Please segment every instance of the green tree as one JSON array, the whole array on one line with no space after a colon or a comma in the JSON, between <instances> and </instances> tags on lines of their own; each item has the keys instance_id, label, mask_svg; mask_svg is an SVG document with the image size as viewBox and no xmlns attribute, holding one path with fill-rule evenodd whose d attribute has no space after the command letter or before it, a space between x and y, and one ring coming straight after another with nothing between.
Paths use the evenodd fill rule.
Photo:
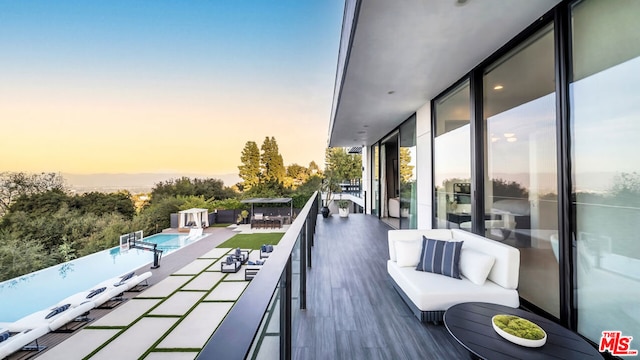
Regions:
<instances>
[{"instance_id":1,"label":"green tree","mask_svg":"<svg viewBox=\"0 0 640 360\"><path fill-rule=\"evenodd\" d=\"M23 275L46 267L52 265L51 260L41 244L36 240L26 237L20 236L5 229L0 231L0 270L0 282L9 279Z\"/></svg>"},{"instance_id":2,"label":"green tree","mask_svg":"<svg viewBox=\"0 0 640 360\"><path fill-rule=\"evenodd\" d=\"M202 196L208 200L236 197L236 193L231 188L225 187L222 180L210 178L206 179L191 179L187 177L183 177L178 179L173 179L157 183L152 190L151 195L151 203L158 201L166 197L189 196Z\"/></svg>"},{"instance_id":3,"label":"green tree","mask_svg":"<svg viewBox=\"0 0 640 360\"><path fill-rule=\"evenodd\" d=\"M59 189L50 190L38 193L21 195L9 208L9 212L8 217L13 212L23 212L28 213L32 216L36 216L53 214L63 206L67 205L72 202L72 198Z\"/></svg>"},{"instance_id":4,"label":"green tree","mask_svg":"<svg viewBox=\"0 0 640 360\"><path fill-rule=\"evenodd\" d=\"M254 141L248 141L242 151L241 158L242 165L238 166L239 170L239 176L243 181L243 189L248 190L260 183L261 171L260 161L261 162L260 152L257 145Z\"/></svg>"},{"instance_id":5,"label":"green tree","mask_svg":"<svg viewBox=\"0 0 640 360\"><path fill-rule=\"evenodd\" d=\"M86 193L76 197L74 200L73 206L85 213L90 212L99 216L105 214L114 212L120 214L130 221L132 219L136 212L134 204L131 195L128 191L121 191L121 192L105 194L105 193L94 192Z\"/></svg>"},{"instance_id":6,"label":"green tree","mask_svg":"<svg viewBox=\"0 0 640 360\"><path fill-rule=\"evenodd\" d=\"M114 247L118 245L119 237L121 235L142 229L136 226L135 221L130 221L123 219L123 217L116 213L112 213L104 215L93 220L95 222L94 227L95 230L88 235L79 240L83 245L78 251L78 256L83 256ZM90 216L93 214L87 214Z\"/></svg>"},{"instance_id":7,"label":"green tree","mask_svg":"<svg viewBox=\"0 0 640 360\"><path fill-rule=\"evenodd\" d=\"M176 197L163 197L158 200L151 202L147 207L143 208L139 215L133 221L135 230L143 230L145 234L155 234L170 226L170 214L178 212L183 204L183 200Z\"/></svg>"},{"instance_id":8,"label":"green tree","mask_svg":"<svg viewBox=\"0 0 640 360\"><path fill-rule=\"evenodd\" d=\"M414 173L415 166L410 165L412 159L411 156L410 149L407 147L400 147L400 152L399 156L400 164L400 179L401 183L408 183L412 181Z\"/></svg>"},{"instance_id":9,"label":"green tree","mask_svg":"<svg viewBox=\"0 0 640 360\"><path fill-rule=\"evenodd\" d=\"M325 156L325 177L329 177L334 179L339 182L344 181L348 181L354 179L360 179L362 175L362 162L360 154L348 154L344 148L337 147L335 148L327 148Z\"/></svg>"},{"instance_id":10,"label":"green tree","mask_svg":"<svg viewBox=\"0 0 640 360\"><path fill-rule=\"evenodd\" d=\"M0 172L0 217L4 215L12 204L21 196L27 196L52 190L58 190L64 193L65 191L64 180L60 174L52 173L29 174L24 172Z\"/></svg>"},{"instance_id":11,"label":"green tree","mask_svg":"<svg viewBox=\"0 0 640 360\"><path fill-rule=\"evenodd\" d=\"M214 208L213 205L213 201L207 200L202 196L195 196L178 196L178 199L182 201L182 205L180 205L179 210L187 210L193 208L207 209L212 212Z\"/></svg>"},{"instance_id":12,"label":"green tree","mask_svg":"<svg viewBox=\"0 0 640 360\"><path fill-rule=\"evenodd\" d=\"M287 168L287 176L292 178L301 182L303 182L307 180L311 174L311 171L307 168L303 166L294 163L294 164L289 165Z\"/></svg>"},{"instance_id":13,"label":"green tree","mask_svg":"<svg viewBox=\"0 0 640 360\"><path fill-rule=\"evenodd\" d=\"M501 198L508 199L512 198L523 199L528 199L528 190L519 183L515 181L508 181L500 178L498 179L492 179L493 193L494 201L495 201Z\"/></svg>"},{"instance_id":14,"label":"green tree","mask_svg":"<svg viewBox=\"0 0 640 360\"><path fill-rule=\"evenodd\" d=\"M321 173L321 170L315 161L311 161L308 167L310 175Z\"/></svg>"},{"instance_id":15,"label":"green tree","mask_svg":"<svg viewBox=\"0 0 640 360\"><path fill-rule=\"evenodd\" d=\"M238 199L223 199L221 200L214 200L212 203L213 209L226 210L247 209L248 205L243 203Z\"/></svg>"},{"instance_id":16,"label":"green tree","mask_svg":"<svg viewBox=\"0 0 640 360\"><path fill-rule=\"evenodd\" d=\"M285 187L282 182L273 179L273 180L261 182L259 185L254 187L250 191L245 192L245 196L249 198L254 197L260 197L264 198L275 197L280 197L287 196L291 191Z\"/></svg>"},{"instance_id":17,"label":"green tree","mask_svg":"<svg viewBox=\"0 0 640 360\"><path fill-rule=\"evenodd\" d=\"M284 166L283 159L279 151L275 137L266 137L261 147L261 161L262 177L264 182L276 181L281 182L286 175L286 170Z\"/></svg>"}]
</instances>

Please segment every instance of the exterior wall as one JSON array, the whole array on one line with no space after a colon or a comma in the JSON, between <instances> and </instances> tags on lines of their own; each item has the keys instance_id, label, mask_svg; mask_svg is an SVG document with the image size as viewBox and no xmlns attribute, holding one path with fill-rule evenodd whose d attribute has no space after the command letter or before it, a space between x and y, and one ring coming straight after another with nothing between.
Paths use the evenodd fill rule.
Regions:
<instances>
[{"instance_id":1,"label":"exterior wall","mask_svg":"<svg viewBox=\"0 0 640 360\"><path fill-rule=\"evenodd\" d=\"M416 111L416 118L417 162L417 192L418 214L418 229L432 229L432 215L433 211L432 196L432 178L431 129L431 104L428 102Z\"/></svg>"}]
</instances>

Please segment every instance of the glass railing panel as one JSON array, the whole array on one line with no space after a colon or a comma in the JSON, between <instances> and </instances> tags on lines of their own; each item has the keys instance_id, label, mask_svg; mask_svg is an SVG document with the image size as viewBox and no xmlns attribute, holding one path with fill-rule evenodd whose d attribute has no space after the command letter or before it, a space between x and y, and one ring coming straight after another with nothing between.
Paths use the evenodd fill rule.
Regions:
<instances>
[{"instance_id":1,"label":"glass railing panel","mask_svg":"<svg viewBox=\"0 0 640 360\"><path fill-rule=\"evenodd\" d=\"M251 349L247 359L253 359L257 360L268 359L280 359L280 304L279 300L280 296L280 287L273 294L267 310L260 325L260 328L251 346Z\"/></svg>"},{"instance_id":2,"label":"glass railing panel","mask_svg":"<svg viewBox=\"0 0 640 360\"><path fill-rule=\"evenodd\" d=\"M196 359L290 359L292 332L297 323L298 309L306 307L306 275L311 259L310 254L316 219L318 215L319 198L317 191L308 201L282 238L268 260L249 284L246 289L202 350Z\"/></svg>"}]
</instances>

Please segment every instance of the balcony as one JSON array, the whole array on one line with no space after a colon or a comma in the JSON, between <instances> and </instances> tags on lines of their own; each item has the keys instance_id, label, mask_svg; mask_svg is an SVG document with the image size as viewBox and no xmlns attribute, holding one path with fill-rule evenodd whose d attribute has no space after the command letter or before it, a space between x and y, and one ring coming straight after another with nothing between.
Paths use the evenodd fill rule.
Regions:
<instances>
[{"instance_id":1,"label":"balcony","mask_svg":"<svg viewBox=\"0 0 640 360\"><path fill-rule=\"evenodd\" d=\"M292 359L378 358L401 359L432 358L436 359L468 357L468 352L450 336L443 325L423 324L411 312L394 289L386 272L386 261L388 257L387 232L391 228L373 216L352 213L347 220L335 215L327 219L317 216L317 200L311 199L301 214L310 214L306 219L300 215L280 243L279 249L290 248L291 252L275 254L255 278L199 355L198 359L222 358L227 359Z\"/></svg>"}]
</instances>

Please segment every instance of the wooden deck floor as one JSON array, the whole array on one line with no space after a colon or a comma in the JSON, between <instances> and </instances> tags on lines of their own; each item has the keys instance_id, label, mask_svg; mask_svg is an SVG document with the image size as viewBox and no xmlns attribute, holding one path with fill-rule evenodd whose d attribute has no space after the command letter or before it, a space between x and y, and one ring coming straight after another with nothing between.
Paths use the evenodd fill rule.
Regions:
<instances>
[{"instance_id":1,"label":"wooden deck floor","mask_svg":"<svg viewBox=\"0 0 640 360\"><path fill-rule=\"evenodd\" d=\"M422 324L411 312L392 286L386 270L386 262L388 258L387 231L392 228L372 216L352 213L347 220L336 215L328 219L319 218L317 223L316 238L312 256L313 266L309 272L307 288L307 310L299 311L293 325L293 359L469 359L469 353L449 335L444 325Z\"/></svg>"}]
</instances>

